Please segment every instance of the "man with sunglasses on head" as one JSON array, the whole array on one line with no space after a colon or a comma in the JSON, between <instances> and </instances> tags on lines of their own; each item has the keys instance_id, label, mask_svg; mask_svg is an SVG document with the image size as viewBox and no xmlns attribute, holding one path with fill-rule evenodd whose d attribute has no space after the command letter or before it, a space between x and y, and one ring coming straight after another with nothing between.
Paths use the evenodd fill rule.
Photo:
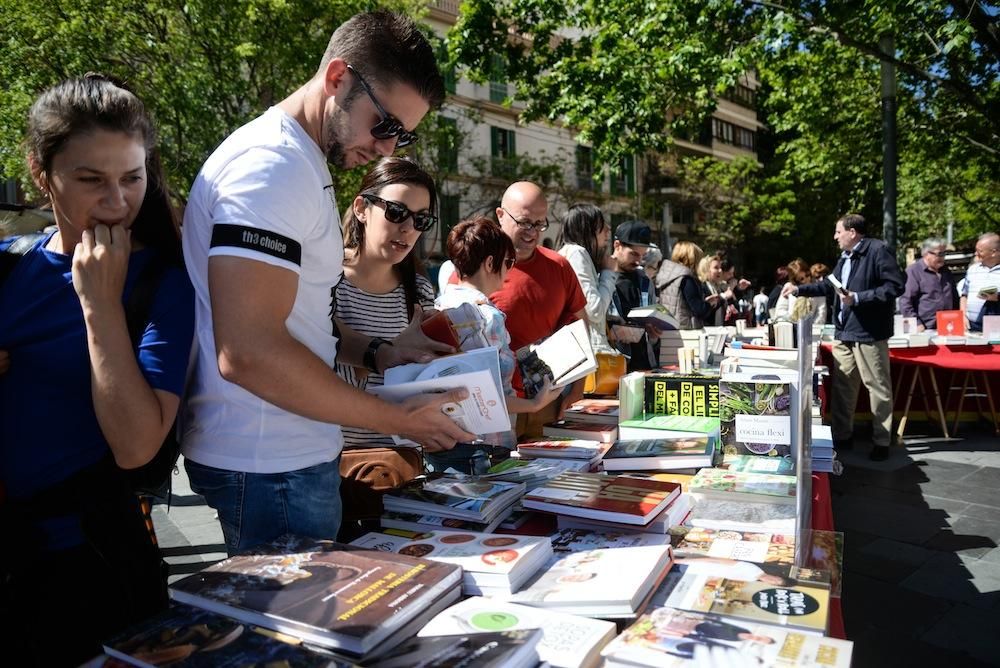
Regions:
<instances>
[{"instance_id":1,"label":"man with sunglasses on head","mask_svg":"<svg viewBox=\"0 0 1000 668\"><path fill-rule=\"evenodd\" d=\"M343 274L344 246L329 165L342 170L365 164L417 140L414 129L430 108L440 106L446 92L430 45L410 19L387 11L355 15L336 30L314 76L290 96L229 136L207 160L193 186L185 214L183 242L186 264L196 290L196 343L192 376L181 417L182 446L191 486L217 510L230 555L291 532L322 539L336 538L341 520L339 461L343 440L339 424L409 437L433 452L473 438L442 413L443 404L464 399L464 391L417 397L395 406L347 385L333 370L335 360L380 372L390 366L431 356L417 348L436 349L419 331L419 318L392 342L360 335L334 322L335 289Z\"/></svg>"},{"instance_id":2,"label":"man with sunglasses on head","mask_svg":"<svg viewBox=\"0 0 1000 668\"><path fill-rule=\"evenodd\" d=\"M925 240L921 247L921 257L905 269L905 288L899 304L901 315L916 318L919 331L936 328L936 315L938 311L957 309L959 297L952 274L945 264L946 241L941 238L933 237Z\"/></svg>"},{"instance_id":3,"label":"man with sunglasses on head","mask_svg":"<svg viewBox=\"0 0 1000 668\"><path fill-rule=\"evenodd\" d=\"M584 319L586 300L575 271L564 257L540 244L543 234L549 226L547 201L541 187L529 182L515 182L506 190L496 211L498 221L505 234L513 241L517 261L508 273L502 289L490 296L491 300L505 315L513 351L546 338L563 326L578 319ZM540 412L517 414L517 437L541 435L541 426L546 422L556 419L563 409L582 397L582 379L567 390L561 401L555 401ZM524 392L519 374L515 374L513 385L520 397Z\"/></svg>"}]
</instances>

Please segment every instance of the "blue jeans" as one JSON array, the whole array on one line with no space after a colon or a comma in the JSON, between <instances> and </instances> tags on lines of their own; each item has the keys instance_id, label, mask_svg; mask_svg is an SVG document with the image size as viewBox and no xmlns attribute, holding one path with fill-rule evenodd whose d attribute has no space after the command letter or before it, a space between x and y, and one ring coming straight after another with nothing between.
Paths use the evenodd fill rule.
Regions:
<instances>
[{"instance_id":1,"label":"blue jeans","mask_svg":"<svg viewBox=\"0 0 1000 668\"><path fill-rule=\"evenodd\" d=\"M217 511L229 554L234 555L288 533L319 539L336 540L342 517L340 493L339 457L335 460L295 471L268 474L233 471L213 468L185 458L185 467L193 491L204 496L209 505Z\"/></svg>"},{"instance_id":2,"label":"blue jeans","mask_svg":"<svg viewBox=\"0 0 1000 668\"><path fill-rule=\"evenodd\" d=\"M492 464L491 457L494 451L494 446L479 444L457 443L453 449L430 453L425 452L424 457L429 472L443 472L449 468L452 468L466 474L479 475L485 474ZM502 450L509 453L505 448L497 447L496 450Z\"/></svg>"}]
</instances>

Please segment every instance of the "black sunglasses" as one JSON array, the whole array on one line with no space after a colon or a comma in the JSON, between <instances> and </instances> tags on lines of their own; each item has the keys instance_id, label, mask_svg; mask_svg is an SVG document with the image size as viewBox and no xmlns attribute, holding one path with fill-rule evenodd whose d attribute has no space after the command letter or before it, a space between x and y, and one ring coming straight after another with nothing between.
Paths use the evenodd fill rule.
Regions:
<instances>
[{"instance_id":1,"label":"black sunglasses","mask_svg":"<svg viewBox=\"0 0 1000 668\"><path fill-rule=\"evenodd\" d=\"M418 139L418 134L406 130L400 121L388 113L376 98L371 88L358 71L349 64L346 68L356 77L375 107L381 119L371 130L372 137L381 140L397 137L396 147L401 148L415 143Z\"/></svg>"},{"instance_id":2,"label":"black sunglasses","mask_svg":"<svg viewBox=\"0 0 1000 668\"><path fill-rule=\"evenodd\" d=\"M437 217L433 214L428 212L413 212L403 204L398 202L387 200L377 196L369 194L362 194L363 198L373 204L378 204L384 207L385 211L385 218L390 222L396 224L403 224L408 218L412 217L414 229L418 231L425 231L433 227L437 221Z\"/></svg>"},{"instance_id":3,"label":"black sunglasses","mask_svg":"<svg viewBox=\"0 0 1000 668\"><path fill-rule=\"evenodd\" d=\"M516 257L506 257L503 262L507 270L509 270L513 267L516 262Z\"/></svg>"}]
</instances>

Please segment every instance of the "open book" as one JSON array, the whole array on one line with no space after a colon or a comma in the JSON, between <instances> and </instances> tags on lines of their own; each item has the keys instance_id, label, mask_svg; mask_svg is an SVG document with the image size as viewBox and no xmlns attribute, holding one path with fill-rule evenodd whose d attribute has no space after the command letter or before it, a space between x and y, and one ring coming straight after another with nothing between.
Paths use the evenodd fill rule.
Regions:
<instances>
[{"instance_id":1,"label":"open book","mask_svg":"<svg viewBox=\"0 0 1000 668\"><path fill-rule=\"evenodd\" d=\"M539 343L526 346L517 351L517 358L527 396L533 396L547 377L552 379L556 387L566 386L582 378L596 370L597 366L596 359L591 346L586 326L583 320L578 320L563 327Z\"/></svg>"},{"instance_id":2,"label":"open book","mask_svg":"<svg viewBox=\"0 0 1000 668\"><path fill-rule=\"evenodd\" d=\"M425 364L411 364L390 368L385 372L385 386L370 388L370 392L390 402L398 403L415 395L466 388L470 395L464 400L446 405L441 409L465 430L480 435L508 431L512 427L506 407L506 400L502 391L498 353L494 346L440 358ZM394 435L394 440L400 444L407 444L411 442Z\"/></svg>"}]
</instances>

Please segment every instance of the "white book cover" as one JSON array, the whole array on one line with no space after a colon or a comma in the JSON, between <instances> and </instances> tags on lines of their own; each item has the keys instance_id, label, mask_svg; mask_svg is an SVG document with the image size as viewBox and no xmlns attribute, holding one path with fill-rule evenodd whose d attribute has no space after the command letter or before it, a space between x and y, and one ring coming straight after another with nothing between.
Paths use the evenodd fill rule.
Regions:
<instances>
[{"instance_id":1,"label":"white book cover","mask_svg":"<svg viewBox=\"0 0 1000 668\"><path fill-rule=\"evenodd\" d=\"M564 528L557 531L550 539L554 552L577 552L595 549L613 549L626 547L647 546L651 545L656 546L671 545L671 540L669 536L638 532L633 530L629 531L616 531L612 529L602 529Z\"/></svg>"},{"instance_id":2,"label":"white book cover","mask_svg":"<svg viewBox=\"0 0 1000 668\"><path fill-rule=\"evenodd\" d=\"M794 504L783 504L728 501L713 499L702 499L695 504L687 523L694 526L708 529L790 534L795 532L796 509Z\"/></svg>"},{"instance_id":3,"label":"white book cover","mask_svg":"<svg viewBox=\"0 0 1000 668\"><path fill-rule=\"evenodd\" d=\"M375 532L370 532L354 540L350 544L367 549L404 554L461 566L464 574L463 587L468 591L481 586L515 590L535 573L553 552L549 537L484 534L475 532L438 530L418 533L409 536Z\"/></svg>"},{"instance_id":4,"label":"white book cover","mask_svg":"<svg viewBox=\"0 0 1000 668\"><path fill-rule=\"evenodd\" d=\"M640 611L648 595L657 585L669 569L671 562L671 548L667 545L659 545L587 550L577 552L556 554L540 572L522 589L510 597L509 601L537 607L551 608L570 613L603 618L631 617Z\"/></svg>"},{"instance_id":5,"label":"white book cover","mask_svg":"<svg viewBox=\"0 0 1000 668\"><path fill-rule=\"evenodd\" d=\"M580 319L561 328L541 342L527 347L551 370L554 383L557 387L568 385L596 370L597 364L590 342L585 322Z\"/></svg>"},{"instance_id":6,"label":"white book cover","mask_svg":"<svg viewBox=\"0 0 1000 668\"><path fill-rule=\"evenodd\" d=\"M597 665L600 659L599 650L615 636L616 627L613 622L594 619L479 597L470 597L441 612L424 626L417 636L432 636L455 635L501 630L540 628L543 632L543 636L537 647L539 658L557 668L591 668Z\"/></svg>"},{"instance_id":7,"label":"white book cover","mask_svg":"<svg viewBox=\"0 0 1000 668\"><path fill-rule=\"evenodd\" d=\"M683 666L754 666L780 668L801 668L819 666L826 668L850 668L853 645L850 641L824 637L760 622L736 622L718 615L661 607L644 614L602 651L607 666L644 666L659 668L679 668Z\"/></svg>"},{"instance_id":8,"label":"white book cover","mask_svg":"<svg viewBox=\"0 0 1000 668\"><path fill-rule=\"evenodd\" d=\"M466 389L469 393L468 398L456 403L447 403L441 409L465 430L474 434L481 435L509 431L511 427L510 418L506 408L506 400L500 393L490 371L479 370L467 373L459 373L408 382L397 385L386 385L369 389L370 392L392 403L398 403L416 395L445 392L456 389ZM410 442L405 439L395 439L399 442Z\"/></svg>"}]
</instances>

